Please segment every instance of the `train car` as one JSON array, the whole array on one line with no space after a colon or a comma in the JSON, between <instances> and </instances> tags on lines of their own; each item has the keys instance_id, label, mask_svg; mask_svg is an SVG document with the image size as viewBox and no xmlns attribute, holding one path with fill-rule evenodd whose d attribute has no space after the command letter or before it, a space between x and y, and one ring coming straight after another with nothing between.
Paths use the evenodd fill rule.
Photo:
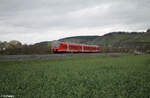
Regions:
<instances>
[{"instance_id":1,"label":"train car","mask_svg":"<svg viewBox=\"0 0 150 98\"><path fill-rule=\"evenodd\" d=\"M87 45L83 44L71 43L58 41L54 41L52 42L51 51L55 53L60 52L100 52L100 47L96 45Z\"/></svg>"}]
</instances>

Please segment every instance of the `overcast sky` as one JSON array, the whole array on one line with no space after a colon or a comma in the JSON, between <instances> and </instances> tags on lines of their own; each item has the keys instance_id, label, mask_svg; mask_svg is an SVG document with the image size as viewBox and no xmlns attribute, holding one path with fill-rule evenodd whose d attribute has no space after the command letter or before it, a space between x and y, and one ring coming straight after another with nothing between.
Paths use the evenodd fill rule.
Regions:
<instances>
[{"instance_id":1,"label":"overcast sky","mask_svg":"<svg viewBox=\"0 0 150 98\"><path fill-rule=\"evenodd\" d=\"M102 35L109 32L118 31L144 31L148 28L150 28L150 0L0 0L0 40L3 41L18 40L24 43L33 43L43 41L47 41L56 40L60 38L72 36L87 35Z\"/></svg>"}]
</instances>

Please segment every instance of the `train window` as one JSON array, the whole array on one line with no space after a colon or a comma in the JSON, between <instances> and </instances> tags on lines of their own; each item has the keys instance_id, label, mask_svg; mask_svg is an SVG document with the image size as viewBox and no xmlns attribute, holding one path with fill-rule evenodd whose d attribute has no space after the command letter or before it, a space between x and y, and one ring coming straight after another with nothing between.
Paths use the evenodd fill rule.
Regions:
<instances>
[{"instance_id":1,"label":"train window","mask_svg":"<svg viewBox=\"0 0 150 98\"><path fill-rule=\"evenodd\" d=\"M60 47L63 47L63 44L60 43Z\"/></svg>"},{"instance_id":2,"label":"train window","mask_svg":"<svg viewBox=\"0 0 150 98\"><path fill-rule=\"evenodd\" d=\"M66 49L68 47L65 45L62 47Z\"/></svg>"},{"instance_id":3,"label":"train window","mask_svg":"<svg viewBox=\"0 0 150 98\"><path fill-rule=\"evenodd\" d=\"M80 49L82 48L78 46L74 46L70 45L69 48L72 49Z\"/></svg>"}]
</instances>

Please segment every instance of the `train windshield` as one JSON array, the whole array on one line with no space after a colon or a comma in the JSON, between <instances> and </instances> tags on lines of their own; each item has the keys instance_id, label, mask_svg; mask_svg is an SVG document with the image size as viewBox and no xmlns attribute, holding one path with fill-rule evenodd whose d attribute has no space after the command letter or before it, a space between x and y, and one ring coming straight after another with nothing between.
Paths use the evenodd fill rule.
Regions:
<instances>
[{"instance_id":1,"label":"train windshield","mask_svg":"<svg viewBox=\"0 0 150 98\"><path fill-rule=\"evenodd\" d=\"M60 41L53 41L52 44L53 48L58 48L59 42Z\"/></svg>"}]
</instances>

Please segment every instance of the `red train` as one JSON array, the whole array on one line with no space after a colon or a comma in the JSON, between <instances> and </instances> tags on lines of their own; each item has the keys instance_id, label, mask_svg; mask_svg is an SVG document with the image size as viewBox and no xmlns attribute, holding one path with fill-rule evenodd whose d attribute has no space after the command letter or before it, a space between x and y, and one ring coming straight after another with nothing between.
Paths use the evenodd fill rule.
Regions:
<instances>
[{"instance_id":1,"label":"red train","mask_svg":"<svg viewBox=\"0 0 150 98\"><path fill-rule=\"evenodd\" d=\"M88 45L82 44L72 43L57 41L53 41L52 44L51 48L52 52L56 53L57 52L100 52L100 47L96 45Z\"/></svg>"}]
</instances>

